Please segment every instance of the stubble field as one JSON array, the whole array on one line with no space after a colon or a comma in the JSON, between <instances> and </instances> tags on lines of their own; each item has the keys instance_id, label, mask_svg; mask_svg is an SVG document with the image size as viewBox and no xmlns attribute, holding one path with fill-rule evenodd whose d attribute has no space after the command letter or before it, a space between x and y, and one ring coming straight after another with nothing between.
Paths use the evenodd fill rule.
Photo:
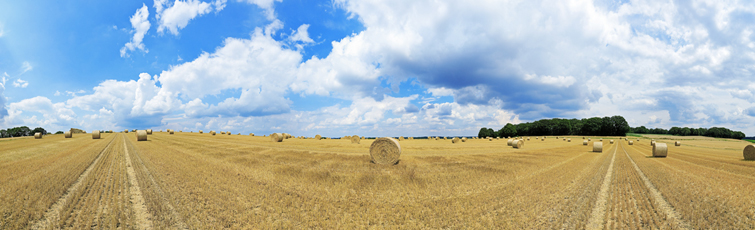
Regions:
<instances>
[{"instance_id":1,"label":"stubble field","mask_svg":"<svg viewBox=\"0 0 755 230\"><path fill-rule=\"evenodd\" d=\"M137 141L133 133L104 134L101 140L92 139L90 134L81 134L67 140L61 135L49 135L40 140L22 138L0 142L0 229L114 228L129 229L218 229L320 228L331 229L378 228L573 229L682 228L755 229L755 162L742 160L742 150L748 142L698 137L682 139L682 146L673 146L678 137L650 136L669 147L667 158L652 158L650 138L644 137L630 145L618 137L603 137L603 152L592 152L593 137L588 145L583 145L581 137L571 137L571 143L550 136L544 141L531 138L522 149L511 148L504 140L473 140L452 144L450 140L401 140L402 155L398 164L390 166L370 164L369 147L373 140L362 140L358 145L346 140L287 139L282 142L271 142L269 138L240 135L217 135L177 132L173 135L156 131L147 141Z\"/></svg>"}]
</instances>

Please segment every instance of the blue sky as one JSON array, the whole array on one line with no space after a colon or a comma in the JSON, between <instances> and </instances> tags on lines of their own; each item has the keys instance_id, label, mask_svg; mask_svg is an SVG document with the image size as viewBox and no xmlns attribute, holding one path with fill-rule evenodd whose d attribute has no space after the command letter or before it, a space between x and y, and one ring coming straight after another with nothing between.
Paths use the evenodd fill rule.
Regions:
<instances>
[{"instance_id":1,"label":"blue sky","mask_svg":"<svg viewBox=\"0 0 755 230\"><path fill-rule=\"evenodd\" d=\"M0 122L4 128L23 125L56 131L71 128L116 130L127 129L226 130L234 132L264 134L280 132L311 136L318 134L333 136L354 135L475 135L481 126L499 128L506 124L544 119L623 115L631 125L668 128L675 126L706 127L723 126L755 136L755 82L752 73L755 68L755 7L750 4L712 2L616 1L532 1L518 2L402 1L206 0L17 2L0 2Z\"/></svg>"}]
</instances>

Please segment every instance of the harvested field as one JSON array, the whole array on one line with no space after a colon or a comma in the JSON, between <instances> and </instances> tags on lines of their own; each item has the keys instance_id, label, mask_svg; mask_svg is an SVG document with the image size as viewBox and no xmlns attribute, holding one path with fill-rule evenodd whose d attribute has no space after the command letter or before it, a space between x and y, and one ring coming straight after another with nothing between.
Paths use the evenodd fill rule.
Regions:
<instances>
[{"instance_id":1,"label":"harvested field","mask_svg":"<svg viewBox=\"0 0 755 230\"><path fill-rule=\"evenodd\" d=\"M603 145L602 152L593 152L593 146L548 137L543 141L531 141L518 150L499 140L468 139L462 144L445 141L401 141L401 155L397 165L370 164L369 147L376 139L360 139L360 143L292 138L273 143L269 137L238 135L205 136L189 132L177 133L155 132L145 141L137 141L137 135L113 133L96 140L83 135L66 138L62 135L48 135L44 139L16 138L0 143L0 229L58 228L195 229L346 228L390 228L561 229L615 229L654 228L755 229L755 161L743 161L742 150L749 142L717 139L685 139L683 146L674 146L674 139L653 138L669 147L666 158L652 158L652 146L644 144L629 145L620 137L591 137L618 141Z\"/></svg>"}]
</instances>

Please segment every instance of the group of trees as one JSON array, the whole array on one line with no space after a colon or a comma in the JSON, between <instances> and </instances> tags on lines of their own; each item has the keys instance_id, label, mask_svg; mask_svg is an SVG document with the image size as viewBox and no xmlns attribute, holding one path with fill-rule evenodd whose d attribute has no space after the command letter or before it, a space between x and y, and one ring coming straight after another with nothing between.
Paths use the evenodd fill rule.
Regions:
<instances>
[{"instance_id":1,"label":"group of trees","mask_svg":"<svg viewBox=\"0 0 755 230\"><path fill-rule=\"evenodd\" d=\"M509 123L500 129L496 131L490 128L482 127L478 134L478 137L498 137L521 136L563 135L578 135L601 136L623 136L630 131L630 127L626 121L622 116L614 116L612 117L597 117L581 119L561 119L557 118L551 119L544 119L532 122L516 124L516 125Z\"/></svg>"},{"instance_id":2,"label":"group of trees","mask_svg":"<svg viewBox=\"0 0 755 230\"><path fill-rule=\"evenodd\" d=\"M21 127L8 128L7 130L5 129L1 129L0 132L0 138L14 137L29 136L33 136L35 132L39 132L46 136L47 132L44 128L38 127L32 130L26 126L19 126Z\"/></svg>"},{"instance_id":3,"label":"group of trees","mask_svg":"<svg viewBox=\"0 0 755 230\"><path fill-rule=\"evenodd\" d=\"M672 127L671 129L667 130L661 128L649 129L643 126L638 127L630 129L632 133L645 134L668 134L680 136L704 136L722 138L726 138L741 139L745 138L745 134L740 131L733 131L727 128L719 127L714 127L707 129L706 128Z\"/></svg>"}]
</instances>

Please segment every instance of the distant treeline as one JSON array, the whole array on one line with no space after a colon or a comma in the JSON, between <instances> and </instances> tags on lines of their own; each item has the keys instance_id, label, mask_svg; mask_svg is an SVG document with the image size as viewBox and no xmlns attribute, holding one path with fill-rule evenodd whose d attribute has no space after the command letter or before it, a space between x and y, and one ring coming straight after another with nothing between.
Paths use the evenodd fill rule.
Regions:
<instances>
[{"instance_id":1,"label":"distant treeline","mask_svg":"<svg viewBox=\"0 0 755 230\"><path fill-rule=\"evenodd\" d=\"M623 136L630 130L630 126L622 116L614 116L610 117L597 117L581 119L561 119L557 118L551 119L544 119L532 122L515 124L508 123L497 131L490 128L482 127L478 134L478 137L498 137L521 136L538 136L573 135L596 136Z\"/></svg>"},{"instance_id":2,"label":"distant treeline","mask_svg":"<svg viewBox=\"0 0 755 230\"><path fill-rule=\"evenodd\" d=\"M660 128L649 129L644 126L639 127L631 128L630 132L634 133L643 134L668 134L680 136L704 136L722 138L726 138L741 139L745 138L745 134L740 131L733 131L727 128L719 127L706 128L672 127L671 129L667 130Z\"/></svg>"},{"instance_id":3,"label":"distant treeline","mask_svg":"<svg viewBox=\"0 0 755 230\"><path fill-rule=\"evenodd\" d=\"M32 130L26 126L19 126L21 127L8 128L7 130L5 129L0 129L0 138L14 137L29 136L33 136L35 132L40 132L44 135L48 134L47 133L47 132L44 128L38 127Z\"/></svg>"}]
</instances>

